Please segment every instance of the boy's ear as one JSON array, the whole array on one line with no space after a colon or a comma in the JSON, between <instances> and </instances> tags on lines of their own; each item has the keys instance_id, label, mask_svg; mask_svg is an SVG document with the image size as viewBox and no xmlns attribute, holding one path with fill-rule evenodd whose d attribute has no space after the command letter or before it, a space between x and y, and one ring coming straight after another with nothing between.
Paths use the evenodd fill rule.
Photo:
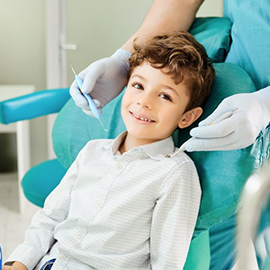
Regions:
<instances>
[{"instance_id":1,"label":"boy's ear","mask_svg":"<svg viewBox=\"0 0 270 270\"><path fill-rule=\"evenodd\" d=\"M197 107L188 111L183 114L179 123L178 124L179 128L183 129L189 126L200 117L203 111L201 107Z\"/></svg>"}]
</instances>

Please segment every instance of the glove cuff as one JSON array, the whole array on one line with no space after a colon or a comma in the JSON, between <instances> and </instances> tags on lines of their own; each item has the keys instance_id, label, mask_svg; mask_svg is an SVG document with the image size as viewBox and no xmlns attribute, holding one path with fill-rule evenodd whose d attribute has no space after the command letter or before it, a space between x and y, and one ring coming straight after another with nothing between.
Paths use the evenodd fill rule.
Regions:
<instances>
[{"instance_id":1,"label":"glove cuff","mask_svg":"<svg viewBox=\"0 0 270 270\"><path fill-rule=\"evenodd\" d=\"M127 73L129 69L130 68L129 63L128 61L132 53L130 53L130 52L120 48L121 49L118 49L112 56L111 54L111 58L114 58L123 62L124 62L126 71Z\"/></svg>"},{"instance_id":2,"label":"glove cuff","mask_svg":"<svg viewBox=\"0 0 270 270\"><path fill-rule=\"evenodd\" d=\"M117 50L116 51L115 53L111 55L112 58L116 58L122 61L123 61L127 62L130 57L132 53L121 48Z\"/></svg>"},{"instance_id":3,"label":"glove cuff","mask_svg":"<svg viewBox=\"0 0 270 270\"><path fill-rule=\"evenodd\" d=\"M269 124L270 118L270 86L269 86L265 88L255 92L254 94L257 96L259 101L263 108L264 113L265 111L264 118L264 128Z\"/></svg>"}]
</instances>

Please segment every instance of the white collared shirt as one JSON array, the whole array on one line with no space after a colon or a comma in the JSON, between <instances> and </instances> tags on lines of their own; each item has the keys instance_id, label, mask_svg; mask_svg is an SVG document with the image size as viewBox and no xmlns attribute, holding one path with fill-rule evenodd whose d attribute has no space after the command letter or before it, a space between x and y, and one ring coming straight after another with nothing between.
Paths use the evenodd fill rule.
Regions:
<instances>
[{"instance_id":1,"label":"white collared shirt","mask_svg":"<svg viewBox=\"0 0 270 270\"><path fill-rule=\"evenodd\" d=\"M183 269L198 214L201 192L199 181L195 167L191 159L182 151L171 158L167 158L176 151L171 137L158 142L134 148L121 155L118 149L126 133L124 133L114 140L98 140L90 141L82 150L58 186L48 197L43 208L34 217L31 225L27 231L24 243L18 246L7 261L20 261L26 265L29 270L34 268L54 244L56 239L58 255L52 270L63 269L67 270L99 269L97 270L122 269Z\"/></svg>"}]
</instances>

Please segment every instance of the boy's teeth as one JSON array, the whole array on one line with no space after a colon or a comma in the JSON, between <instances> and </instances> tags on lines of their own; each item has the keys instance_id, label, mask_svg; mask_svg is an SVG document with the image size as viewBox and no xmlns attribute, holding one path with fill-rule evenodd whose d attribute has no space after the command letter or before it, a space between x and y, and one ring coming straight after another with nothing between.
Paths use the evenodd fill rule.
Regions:
<instances>
[{"instance_id":1,"label":"boy's teeth","mask_svg":"<svg viewBox=\"0 0 270 270\"><path fill-rule=\"evenodd\" d=\"M151 121L153 120L143 118L138 116L139 115L133 114L135 117L143 121L153 122Z\"/></svg>"}]
</instances>

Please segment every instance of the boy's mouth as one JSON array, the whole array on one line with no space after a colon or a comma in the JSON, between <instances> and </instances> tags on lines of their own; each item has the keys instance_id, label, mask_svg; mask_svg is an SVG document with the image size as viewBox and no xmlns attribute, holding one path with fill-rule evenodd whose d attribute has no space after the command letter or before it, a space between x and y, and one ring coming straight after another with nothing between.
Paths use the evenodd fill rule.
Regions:
<instances>
[{"instance_id":1,"label":"boy's mouth","mask_svg":"<svg viewBox=\"0 0 270 270\"><path fill-rule=\"evenodd\" d=\"M144 117L146 116L141 116L134 113L130 111L130 115L131 114L136 118L142 121L149 122L157 122L155 120L148 118Z\"/></svg>"}]
</instances>

